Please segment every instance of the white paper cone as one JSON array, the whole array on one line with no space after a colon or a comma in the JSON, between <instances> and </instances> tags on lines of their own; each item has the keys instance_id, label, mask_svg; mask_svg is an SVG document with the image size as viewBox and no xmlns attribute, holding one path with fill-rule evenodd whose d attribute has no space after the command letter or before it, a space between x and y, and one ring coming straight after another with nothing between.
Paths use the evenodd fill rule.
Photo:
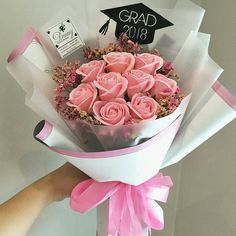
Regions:
<instances>
[{"instance_id":1,"label":"white paper cone","mask_svg":"<svg viewBox=\"0 0 236 236\"><path fill-rule=\"evenodd\" d=\"M65 132L58 127L56 126L54 126L50 123L46 121L42 121L38 123L38 124L35 128L34 132L34 136L37 140L42 142L46 144L51 147L56 146L60 147L67 150L71 150L80 152L82 151L78 146L73 138L71 140L70 138Z\"/></svg>"},{"instance_id":2,"label":"white paper cone","mask_svg":"<svg viewBox=\"0 0 236 236\"><path fill-rule=\"evenodd\" d=\"M210 35L197 32L192 32L187 39L184 44L174 61L174 65L177 72L180 78L179 83L183 93L187 93L192 92L192 96L184 121L187 121L193 112L201 101L205 96L209 90L217 80L223 71L221 67L214 62L208 54L208 50L210 39Z\"/></svg>"},{"instance_id":3,"label":"white paper cone","mask_svg":"<svg viewBox=\"0 0 236 236\"><path fill-rule=\"evenodd\" d=\"M163 168L178 162L179 161L196 148L234 119L236 118L236 97L232 96L218 81L209 92L206 96L206 100L203 99L202 103L199 105L201 106L196 112L180 129L174 141L163 162L162 167Z\"/></svg>"},{"instance_id":4,"label":"white paper cone","mask_svg":"<svg viewBox=\"0 0 236 236\"><path fill-rule=\"evenodd\" d=\"M61 155L69 162L80 169L92 178L99 182L118 181L133 185L138 185L146 181L158 173L164 158L180 126L183 116L180 116L168 127L154 137L143 143L132 147L112 151L98 152L83 152L73 151L70 149L61 149L61 142L57 143L57 138L53 135L59 133L52 124L50 130L56 130L54 131L48 131L49 127L46 125L36 132L35 133L36 138L44 143L53 151ZM44 134L42 139L40 133Z\"/></svg>"}]
</instances>

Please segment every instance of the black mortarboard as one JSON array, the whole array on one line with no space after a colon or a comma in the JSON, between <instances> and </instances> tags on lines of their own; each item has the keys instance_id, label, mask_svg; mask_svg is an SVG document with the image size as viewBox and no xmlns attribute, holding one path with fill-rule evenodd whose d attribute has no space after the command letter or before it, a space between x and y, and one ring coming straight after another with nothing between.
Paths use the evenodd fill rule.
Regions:
<instances>
[{"instance_id":1,"label":"black mortarboard","mask_svg":"<svg viewBox=\"0 0 236 236\"><path fill-rule=\"evenodd\" d=\"M120 7L118 7L109 9L101 10L101 12L108 16L109 20L103 25L99 31L100 33L105 35L107 32L109 24L111 19L117 22L116 31L115 33L116 37L119 37L121 33L126 33L132 41L134 41L140 44L147 44L152 43L154 38L155 30L174 25L172 23L160 15L150 8L145 5L141 3L134 4Z\"/></svg>"}]
</instances>

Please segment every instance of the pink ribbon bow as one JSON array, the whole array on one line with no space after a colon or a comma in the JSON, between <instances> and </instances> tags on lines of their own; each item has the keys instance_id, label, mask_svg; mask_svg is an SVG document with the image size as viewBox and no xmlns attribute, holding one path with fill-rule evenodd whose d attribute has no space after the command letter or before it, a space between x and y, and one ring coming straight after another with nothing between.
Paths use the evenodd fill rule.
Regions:
<instances>
[{"instance_id":1,"label":"pink ribbon bow","mask_svg":"<svg viewBox=\"0 0 236 236\"><path fill-rule=\"evenodd\" d=\"M91 179L84 181L76 186L71 193L71 208L82 213L83 213L95 207L109 198L109 219L107 231L108 236L140 236L144 228L160 230L164 228L163 210L156 202L156 201L166 202L168 197L169 190L173 185L170 176L164 176L160 173L144 183L137 186L130 185L115 181L111 182L96 182L95 180Z\"/></svg>"}]
</instances>

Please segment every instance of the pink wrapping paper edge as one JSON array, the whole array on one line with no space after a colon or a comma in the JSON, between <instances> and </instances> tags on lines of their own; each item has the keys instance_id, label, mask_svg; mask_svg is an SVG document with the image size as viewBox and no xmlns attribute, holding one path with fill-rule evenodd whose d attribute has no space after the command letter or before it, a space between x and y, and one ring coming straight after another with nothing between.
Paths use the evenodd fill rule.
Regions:
<instances>
[{"instance_id":1,"label":"pink wrapping paper edge","mask_svg":"<svg viewBox=\"0 0 236 236\"><path fill-rule=\"evenodd\" d=\"M42 130L36 135L36 138L42 141L43 141L49 137L53 129L53 125L50 123L46 121L45 122L45 123Z\"/></svg>"},{"instance_id":2,"label":"pink wrapping paper edge","mask_svg":"<svg viewBox=\"0 0 236 236\"><path fill-rule=\"evenodd\" d=\"M23 54L31 42L35 39L37 34L35 30L32 28L30 28L23 37L17 45L10 54L7 60L8 64L9 63L13 60L18 56Z\"/></svg>"},{"instance_id":3,"label":"pink wrapping paper edge","mask_svg":"<svg viewBox=\"0 0 236 236\"><path fill-rule=\"evenodd\" d=\"M212 87L213 90L227 103L230 107L236 111L236 97L231 94L219 81L216 81Z\"/></svg>"},{"instance_id":4,"label":"pink wrapping paper edge","mask_svg":"<svg viewBox=\"0 0 236 236\"><path fill-rule=\"evenodd\" d=\"M49 147L52 151L59 153L57 154L65 155L76 158L106 158L120 156L129 154L137 152L150 146L150 145L154 145L158 139L159 139L169 131L178 128L181 122L182 118L180 115L171 125L160 133L151 138L143 143L140 144L135 146L130 147L117 150L110 151L92 152L78 152L69 150L65 150L55 147ZM45 124L40 133L36 135L36 138L42 141L43 141L49 137L49 136L52 131L53 127L54 126L47 122L45 122Z\"/></svg>"}]
</instances>

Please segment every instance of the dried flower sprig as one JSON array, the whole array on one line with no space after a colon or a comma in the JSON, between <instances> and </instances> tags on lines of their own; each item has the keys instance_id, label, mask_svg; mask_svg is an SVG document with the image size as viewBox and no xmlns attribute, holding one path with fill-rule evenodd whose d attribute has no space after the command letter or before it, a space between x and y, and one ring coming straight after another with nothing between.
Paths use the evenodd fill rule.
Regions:
<instances>
[{"instance_id":1,"label":"dried flower sprig","mask_svg":"<svg viewBox=\"0 0 236 236\"><path fill-rule=\"evenodd\" d=\"M67 62L63 65L58 65L53 68L52 79L58 83L58 85L55 92L55 96L56 108L58 112L61 108L62 108L66 101L69 95L73 88L77 87L81 82L81 78L76 72L80 65L80 61L74 62L76 63Z\"/></svg>"},{"instance_id":2,"label":"dried flower sprig","mask_svg":"<svg viewBox=\"0 0 236 236\"><path fill-rule=\"evenodd\" d=\"M179 81L179 77L175 71L174 68L173 63L169 61L165 61L163 66L159 71L158 69L157 73L160 73L164 75L169 78L173 79L177 81Z\"/></svg>"},{"instance_id":3,"label":"dried flower sprig","mask_svg":"<svg viewBox=\"0 0 236 236\"><path fill-rule=\"evenodd\" d=\"M80 66L80 62L78 61L74 63L73 63L66 61L64 65L56 65L53 69L52 79L58 83L58 84L65 83L65 78L68 84L69 85L73 85L75 82L77 75L76 71L79 67Z\"/></svg>"},{"instance_id":4,"label":"dried flower sprig","mask_svg":"<svg viewBox=\"0 0 236 236\"><path fill-rule=\"evenodd\" d=\"M85 111L80 111L77 109L76 108L67 106L67 107L62 110L61 110L60 114L67 120L83 120L91 124L96 125L101 125L101 123L92 116L92 115Z\"/></svg>"},{"instance_id":5,"label":"dried flower sprig","mask_svg":"<svg viewBox=\"0 0 236 236\"><path fill-rule=\"evenodd\" d=\"M177 93L175 94L170 96L164 97L159 99L158 102L161 107L157 114L157 118L160 118L168 115L174 112L176 109L180 104L184 97L184 95Z\"/></svg>"},{"instance_id":6,"label":"dried flower sprig","mask_svg":"<svg viewBox=\"0 0 236 236\"><path fill-rule=\"evenodd\" d=\"M119 52L120 48L122 51L120 52L129 52L133 54L136 54L140 52L142 48L138 43L136 43L129 39L130 38L126 35L128 34L123 33L119 35L118 42L114 45L118 48L115 49Z\"/></svg>"},{"instance_id":7,"label":"dried flower sprig","mask_svg":"<svg viewBox=\"0 0 236 236\"><path fill-rule=\"evenodd\" d=\"M94 60L101 60L103 56L111 52L128 52L134 54L136 54L141 51L142 47L137 43L134 42L128 38L128 36L124 33L122 33L117 40L117 42L113 44L114 43L110 43L107 47L102 49L98 48L91 49L90 47L84 50L84 57L89 60L91 61Z\"/></svg>"},{"instance_id":8,"label":"dried flower sprig","mask_svg":"<svg viewBox=\"0 0 236 236\"><path fill-rule=\"evenodd\" d=\"M169 78L173 79L177 81L179 81L179 77L176 72L175 72L173 63L170 61L164 61L164 63L161 69L160 69L156 72L164 75ZM161 56L161 54L158 49L153 49L155 50L150 51L150 54L154 54L154 55L162 57Z\"/></svg>"},{"instance_id":9,"label":"dried flower sprig","mask_svg":"<svg viewBox=\"0 0 236 236\"><path fill-rule=\"evenodd\" d=\"M152 50L148 53L156 55L157 56L161 56L161 55L158 49L154 49Z\"/></svg>"}]
</instances>

